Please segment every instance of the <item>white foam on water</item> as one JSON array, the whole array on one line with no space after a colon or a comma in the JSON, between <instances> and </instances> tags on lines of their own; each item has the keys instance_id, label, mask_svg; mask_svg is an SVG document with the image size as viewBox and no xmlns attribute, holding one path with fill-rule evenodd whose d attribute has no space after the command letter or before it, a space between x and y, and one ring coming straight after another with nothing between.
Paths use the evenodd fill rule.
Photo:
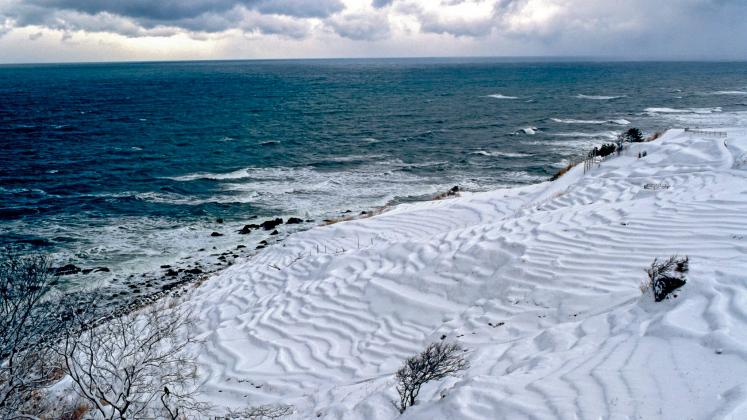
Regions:
<instances>
[{"instance_id":1,"label":"white foam on water","mask_svg":"<svg viewBox=\"0 0 747 420\"><path fill-rule=\"evenodd\" d=\"M617 99L625 97L625 95L617 95L613 96L601 95L591 95L579 94L573 97L580 99L597 100L610 100Z\"/></svg>"},{"instance_id":2,"label":"white foam on water","mask_svg":"<svg viewBox=\"0 0 747 420\"><path fill-rule=\"evenodd\" d=\"M650 114L709 114L717 112L722 112L722 107L712 107L690 108L684 108L680 109L676 108L660 107L649 107L643 111Z\"/></svg>"},{"instance_id":3,"label":"white foam on water","mask_svg":"<svg viewBox=\"0 0 747 420\"><path fill-rule=\"evenodd\" d=\"M718 91L710 93L712 95L747 95L747 91L731 90L724 90L722 91Z\"/></svg>"},{"instance_id":4,"label":"white foam on water","mask_svg":"<svg viewBox=\"0 0 747 420\"><path fill-rule=\"evenodd\" d=\"M621 119L598 120L589 120L573 119L569 119L551 118L551 120L557 123L570 124L580 124L591 125L608 124L625 125L629 125L630 121L620 118Z\"/></svg>"},{"instance_id":5,"label":"white foam on water","mask_svg":"<svg viewBox=\"0 0 747 420\"><path fill-rule=\"evenodd\" d=\"M534 135L540 130L536 127L525 127L514 132L513 134L518 135L516 134Z\"/></svg>"},{"instance_id":6,"label":"white foam on water","mask_svg":"<svg viewBox=\"0 0 747 420\"><path fill-rule=\"evenodd\" d=\"M250 177L249 171L253 169L265 169L263 168L246 168L226 173L214 173L204 172L196 173L173 177L165 177L168 179L179 181L192 181L202 179L221 180L240 179Z\"/></svg>"},{"instance_id":7,"label":"white foam on water","mask_svg":"<svg viewBox=\"0 0 747 420\"><path fill-rule=\"evenodd\" d=\"M617 137L619 133L614 131L606 131L604 132L594 132L590 133L586 132L578 132L556 133L551 133L552 136L560 137L581 138L608 138L612 139Z\"/></svg>"},{"instance_id":8,"label":"white foam on water","mask_svg":"<svg viewBox=\"0 0 747 420\"><path fill-rule=\"evenodd\" d=\"M533 156L530 154L515 152L491 151L481 150L471 152L472 154L491 157L500 157L517 158L528 157Z\"/></svg>"},{"instance_id":9,"label":"white foam on water","mask_svg":"<svg viewBox=\"0 0 747 420\"><path fill-rule=\"evenodd\" d=\"M486 95L485 97L497 99L518 99L518 97L512 96L508 96L500 94L489 94L491 95Z\"/></svg>"}]
</instances>

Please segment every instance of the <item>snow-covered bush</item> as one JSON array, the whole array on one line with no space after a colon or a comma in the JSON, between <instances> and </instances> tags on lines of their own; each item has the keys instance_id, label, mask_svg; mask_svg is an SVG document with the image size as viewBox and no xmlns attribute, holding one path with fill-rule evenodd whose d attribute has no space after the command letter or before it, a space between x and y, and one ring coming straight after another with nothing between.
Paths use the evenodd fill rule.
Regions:
<instances>
[{"instance_id":1,"label":"snow-covered bush","mask_svg":"<svg viewBox=\"0 0 747 420\"><path fill-rule=\"evenodd\" d=\"M50 265L48 259L42 256L23 256L11 251L4 251L0 257L0 418L12 418L19 415L30 415L38 409L38 391L50 385L61 377L60 371L52 350L50 337L62 328L60 300L50 298L51 292L54 281L50 273Z\"/></svg>"},{"instance_id":2,"label":"snow-covered bush","mask_svg":"<svg viewBox=\"0 0 747 420\"><path fill-rule=\"evenodd\" d=\"M657 258L655 258L650 268L646 270L649 280L642 287L643 292L649 289L653 292L655 301L659 302L665 299L668 294L686 284L686 274L689 270L689 257L680 257L674 255L665 260L661 261Z\"/></svg>"},{"instance_id":3,"label":"snow-covered bush","mask_svg":"<svg viewBox=\"0 0 747 420\"><path fill-rule=\"evenodd\" d=\"M283 417L291 415L293 412L293 406L287 405L263 405L259 406L250 407L240 410L232 410L226 415L225 419L257 420L272 420L279 419Z\"/></svg>"},{"instance_id":4,"label":"snow-covered bush","mask_svg":"<svg viewBox=\"0 0 747 420\"><path fill-rule=\"evenodd\" d=\"M457 343L438 342L428 345L424 351L417 355L407 359L402 367L397 371L396 376L398 383L397 389L400 399L398 408L401 413L414 404L422 386L429 381L439 380L465 369L469 366L467 361L463 357L463 348Z\"/></svg>"},{"instance_id":5,"label":"snow-covered bush","mask_svg":"<svg viewBox=\"0 0 747 420\"><path fill-rule=\"evenodd\" d=\"M64 361L66 374L71 378L74 388L99 416L109 419L141 418L152 417L170 419L182 418L187 412L203 413L208 407L196 401L196 368L195 357L190 350L195 341L191 331L191 319L177 307L166 302L154 305L141 312L132 313L109 320L91 328L69 329L63 341L60 351Z\"/></svg>"}]
</instances>

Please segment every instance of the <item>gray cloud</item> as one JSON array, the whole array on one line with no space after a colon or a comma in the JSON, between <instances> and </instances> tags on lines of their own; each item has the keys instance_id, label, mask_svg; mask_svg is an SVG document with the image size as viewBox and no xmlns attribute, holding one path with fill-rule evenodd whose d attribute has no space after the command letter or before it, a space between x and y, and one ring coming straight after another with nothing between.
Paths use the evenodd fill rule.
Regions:
<instances>
[{"instance_id":1,"label":"gray cloud","mask_svg":"<svg viewBox=\"0 0 747 420\"><path fill-rule=\"evenodd\" d=\"M339 0L315 0L311 1L305 0L257 0L255 1L244 1L249 6L263 13L276 14L305 18L313 17L318 18L325 18L344 9L344 4Z\"/></svg>"},{"instance_id":2,"label":"gray cloud","mask_svg":"<svg viewBox=\"0 0 747 420\"><path fill-rule=\"evenodd\" d=\"M375 8L383 8L390 5L395 1L393 0L373 0L371 5Z\"/></svg>"},{"instance_id":3,"label":"gray cloud","mask_svg":"<svg viewBox=\"0 0 747 420\"><path fill-rule=\"evenodd\" d=\"M346 12L343 0L0 0L0 36L14 29L30 26L60 30L65 34L76 31L116 33L128 37L187 35L195 39L205 39L213 34L233 30L250 34L252 39L266 34L290 42L305 39L321 52L357 41L375 42L399 55L407 53L419 54L418 42L437 37L453 46L468 45L480 53L501 55L506 51L530 51L537 54L560 55L600 55L661 56L672 55L706 57L725 56L747 58L747 1L743 0L544 0L360 0L360 4ZM38 39L34 28L34 35L24 35L27 41ZM45 37L37 43L47 42L51 37Z\"/></svg>"},{"instance_id":4,"label":"gray cloud","mask_svg":"<svg viewBox=\"0 0 747 420\"><path fill-rule=\"evenodd\" d=\"M364 40L369 41L383 39L389 36L390 32L389 22L385 16L378 14L349 14L330 19L327 23L337 34L343 37L354 40Z\"/></svg>"},{"instance_id":5,"label":"gray cloud","mask_svg":"<svg viewBox=\"0 0 747 420\"><path fill-rule=\"evenodd\" d=\"M16 27L35 25L67 31L80 30L91 32L111 32L130 37L145 36L171 36L180 30L192 32L212 33L233 29L240 29L250 32L277 35L298 39L308 35L308 25L304 20L310 18L326 18L344 9L344 4L339 0L316 0L312 1L298 0L8 0L0 5L0 23L4 16Z\"/></svg>"}]
</instances>

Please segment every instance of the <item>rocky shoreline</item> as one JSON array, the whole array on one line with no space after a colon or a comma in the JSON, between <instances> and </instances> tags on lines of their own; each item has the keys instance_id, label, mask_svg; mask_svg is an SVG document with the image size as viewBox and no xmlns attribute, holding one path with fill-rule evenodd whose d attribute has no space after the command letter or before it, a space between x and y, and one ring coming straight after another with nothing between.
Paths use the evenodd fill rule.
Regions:
<instances>
[{"instance_id":1,"label":"rocky shoreline","mask_svg":"<svg viewBox=\"0 0 747 420\"><path fill-rule=\"evenodd\" d=\"M189 286L202 282L234 264L240 259L251 258L260 250L283 241L295 232L281 232L277 229L283 225L291 225L305 230L344 221L370 217L385 212L390 206L383 206L357 213L347 210L334 217L326 218L319 224L313 220L290 217L286 220L278 217L267 219L261 222L246 224L236 232L240 235L247 235L253 232L263 232L267 235L259 240L253 249L243 244L237 244L234 248L210 254L214 261L208 259L196 260L189 256L170 264L161 265L158 270L130 275L124 278L116 277L112 278L107 285L70 292L66 297L67 303L80 308L98 308L93 311L106 318L122 315L149 305L167 296L177 297L185 293ZM111 273L109 267L81 267L69 263L49 269L53 275L59 277L74 275L87 275L93 273ZM432 200L439 200L458 196L461 189L457 186L433 197ZM224 236L221 232L213 231L210 236ZM218 218L215 223L223 224L225 220Z\"/></svg>"}]
</instances>

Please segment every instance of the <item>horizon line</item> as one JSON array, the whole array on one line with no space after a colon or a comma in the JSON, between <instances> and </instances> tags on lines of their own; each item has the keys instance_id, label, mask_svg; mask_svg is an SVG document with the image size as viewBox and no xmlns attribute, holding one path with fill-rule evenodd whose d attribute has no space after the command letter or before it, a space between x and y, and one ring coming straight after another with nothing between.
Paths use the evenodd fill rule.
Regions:
<instances>
[{"instance_id":1,"label":"horizon line","mask_svg":"<svg viewBox=\"0 0 747 420\"><path fill-rule=\"evenodd\" d=\"M91 60L69 61L56 61L0 62L0 67L14 66L59 65L112 64L206 63L213 62L276 62L293 61L297 62L306 61L368 61L407 60L495 60L508 62L535 61L561 62L634 63L672 63L679 62L702 63L738 63L747 62L747 58L726 57L722 58L688 57L644 57L622 56L585 56L581 55L573 56L552 55L548 56L538 55L529 55L527 56L382 56L360 57L311 57L265 58L226 58L204 59L181 59L161 60L157 59L129 60Z\"/></svg>"}]
</instances>

